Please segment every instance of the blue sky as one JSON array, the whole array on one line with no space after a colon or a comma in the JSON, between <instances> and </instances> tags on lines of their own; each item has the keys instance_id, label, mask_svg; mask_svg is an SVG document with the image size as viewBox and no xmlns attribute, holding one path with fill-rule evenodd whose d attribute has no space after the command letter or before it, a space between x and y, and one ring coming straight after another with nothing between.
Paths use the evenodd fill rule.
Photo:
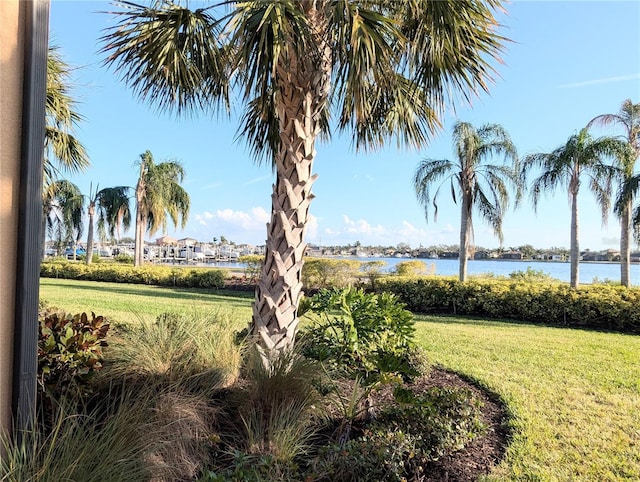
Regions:
<instances>
[{"instance_id":1,"label":"blue sky","mask_svg":"<svg viewBox=\"0 0 640 482\"><path fill-rule=\"evenodd\" d=\"M508 130L520 154L551 150L561 145L596 115L617 112L624 98L640 103L640 1L601 1L516 1L506 5L508 15L500 17L504 26L501 33L511 39L503 56L504 65L496 65L500 76L490 90L466 105L447 110L442 131L435 134L430 145L418 151L399 150L395 144L371 154L355 153L349 137L334 136L329 143L318 144L314 170L320 177L314 185L315 200L311 204L312 221L307 232L307 242L325 245L352 244L358 241L365 245L392 245L408 242L412 247L458 243L460 211L443 189L438 220L426 222L411 186L412 176L421 158L451 158L451 127L458 119L478 126L488 122L501 124ZM208 241L221 235L238 243L264 244L274 175L269 166L257 166L242 143L236 142L237 114L230 119L199 114L190 118L175 118L137 100L112 72L101 66L98 40L101 30L113 24L113 17L99 12L114 9L108 2L52 0L50 20L51 43L59 46L65 60L74 66L74 95L80 102L79 110L85 118L76 133L88 150L92 165L85 174L69 176L86 194L91 186L135 185L137 172L134 163L141 153L149 149L157 161L172 159L182 162L188 175L184 185L191 197L191 212L185 230L168 229L170 235ZM517 210L510 209L503 222L504 246L568 247L570 214L567 194L561 191L542 199L535 214L527 197ZM603 249L619 246L619 228L616 219L610 216L608 227L602 227L599 212L586 188L580 199L580 248ZM499 247L499 241L479 219L475 221L475 243L485 247ZM597 134L616 134L612 129Z\"/></svg>"}]
</instances>

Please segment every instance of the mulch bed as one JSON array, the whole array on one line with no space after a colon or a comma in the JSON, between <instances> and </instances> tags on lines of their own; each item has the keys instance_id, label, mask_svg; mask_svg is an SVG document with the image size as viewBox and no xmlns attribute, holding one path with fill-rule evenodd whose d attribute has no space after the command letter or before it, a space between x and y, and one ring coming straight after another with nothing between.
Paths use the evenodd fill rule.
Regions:
<instances>
[{"instance_id":1,"label":"mulch bed","mask_svg":"<svg viewBox=\"0 0 640 482\"><path fill-rule=\"evenodd\" d=\"M474 392L483 402L482 413L482 419L487 427L486 433L472 441L465 449L445 457L430 465L425 474L425 481L434 482L467 482L476 481L481 476L489 473L503 458L508 442L508 430L506 424L506 411L495 395L490 393L458 375L435 367L431 372L430 377L421 379L418 383L423 384L425 389L433 386L466 388Z\"/></svg>"}]
</instances>

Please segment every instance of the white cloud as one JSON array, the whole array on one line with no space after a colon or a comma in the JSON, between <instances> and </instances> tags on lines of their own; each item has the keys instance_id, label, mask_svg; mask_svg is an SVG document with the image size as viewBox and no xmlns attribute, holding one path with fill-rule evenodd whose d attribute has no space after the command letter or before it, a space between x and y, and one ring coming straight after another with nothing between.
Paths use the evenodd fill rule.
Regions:
<instances>
[{"instance_id":1,"label":"white cloud","mask_svg":"<svg viewBox=\"0 0 640 482\"><path fill-rule=\"evenodd\" d=\"M357 235L360 234L370 236L378 237L384 235L386 232L386 228L381 225L374 226L370 224L370 223L363 219L356 221L351 220L347 215L343 215L344 232Z\"/></svg>"},{"instance_id":2,"label":"white cloud","mask_svg":"<svg viewBox=\"0 0 640 482\"><path fill-rule=\"evenodd\" d=\"M264 176L261 176L247 181L243 183L243 186L246 186L258 183L263 181L272 179L273 175L268 175Z\"/></svg>"},{"instance_id":3,"label":"white cloud","mask_svg":"<svg viewBox=\"0 0 640 482\"><path fill-rule=\"evenodd\" d=\"M605 78L595 79L565 84L559 85L558 88L575 88L588 86L593 85L598 85L614 83L632 80L640 79L640 73L634 73L636 74L631 74L619 76L614 76Z\"/></svg>"}]
</instances>

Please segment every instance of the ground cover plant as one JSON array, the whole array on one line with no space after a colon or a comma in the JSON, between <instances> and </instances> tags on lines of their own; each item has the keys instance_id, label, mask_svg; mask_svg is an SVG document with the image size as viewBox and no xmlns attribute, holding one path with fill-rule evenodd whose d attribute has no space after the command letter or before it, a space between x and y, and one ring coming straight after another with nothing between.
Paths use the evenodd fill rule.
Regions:
<instances>
[{"instance_id":1,"label":"ground cover plant","mask_svg":"<svg viewBox=\"0 0 640 482\"><path fill-rule=\"evenodd\" d=\"M507 404L511 437L504 460L491 473L487 480L637 480L640 476L640 376L640 340L639 336L455 317L416 316L416 341L426 352L430 362L464 374L499 395ZM130 318L134 324L137 316L157 316L158 304L165 312L172 303L178 311L192 308L195 302L207 310L226 306L235 312L245 310L245 321L250 314L250 298L244 293L215 293L193 290L160 289L152 287L57 280L64 284L58 287L54 280L42 279L41 296L53 305L62 306L68 301L79 303L84 297L88 305L99 301L106 310L111 305L114 314ZM241 328L243 323L239 318L237 324Z\"/></svg>"}]
</instances>

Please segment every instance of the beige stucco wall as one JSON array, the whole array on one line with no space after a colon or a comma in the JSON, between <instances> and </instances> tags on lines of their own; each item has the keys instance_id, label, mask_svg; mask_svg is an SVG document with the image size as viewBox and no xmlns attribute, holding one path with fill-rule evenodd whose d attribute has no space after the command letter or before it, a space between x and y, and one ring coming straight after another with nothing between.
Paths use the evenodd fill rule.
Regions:
<instances>
[{"instance_id":1,"label":"beige stucco wall","mask_svg":"<svg viewBox=\"0 0 640 482\"><path fill-rule=\"evenodd\" d=\"M0 17L2 25L0 29L0 250L1 254L0 259L0 428L8 429L11 421L11 383L13 348L16 260L16 251L18 216L18 191L21 137L22 85L23 80L24 4L18 0L0 0Z\"/></svg>"}]
</instances>

